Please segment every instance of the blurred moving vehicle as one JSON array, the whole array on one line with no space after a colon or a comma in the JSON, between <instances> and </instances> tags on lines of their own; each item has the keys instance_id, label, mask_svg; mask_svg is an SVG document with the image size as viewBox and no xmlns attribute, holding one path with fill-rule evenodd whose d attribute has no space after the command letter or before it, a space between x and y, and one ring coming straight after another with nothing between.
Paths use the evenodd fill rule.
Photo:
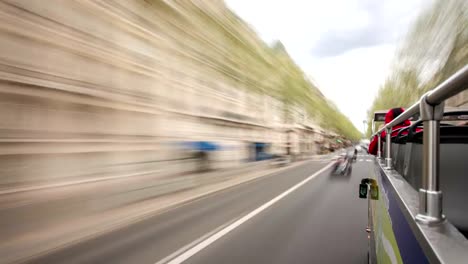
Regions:
<instances>
[{"instance_id":1,"label":"blurred moving vehicle","mask_svg":"<svg viewBox=\"0 0 468 264\"><path fill-rule=\"evenodd\" d=\"M468 193L466 189L468 182L466 175L468 168L467 158L468 152L468 127L465 122L468 118L468 109L452 109L444 107L444 101L468 88L468 65L459 71L430 92L422 96L420 100L383 127L376 130L372 136L378 139L375 169L371 171L371 178L363 178L359 188L359 197L368 200L368 224L366 230L369 234L369 263L385 263L389 261L393 263L468 263ZM409 125L396 130L391 129L408 119L415 120ZM375 120L381 119L382 111L375 113ZM385 138L380 135L385 131L398 131L394 133L386 133Z\"/></svg>"},{"instance_id":2,"label":"blurred moving vehicle","mask_svg":"<svg viewBox=\"0 0 468 264\"><path fill-rule=\"evenodd\" d=\"M367 153L368 153L368 149L370 142L370 140L364 139L362 140L360 140L359 145L358 145L361 149ZM372 133L374 133L374 130L372 130ZM374 121L373 122L374 124Z\"/></svg>"},{"instance_id":3,"label":"blurred moving vehicle","mask_svg":"<svg viewBox=\"0 0 468 264\"><path fill-rule=\"evenodd\" d=\"M353 155L352 158L353 162L356 162L357 158L357 155L359 151L358 152L358 147L360 146L356 146L354 149Z\"/></svg>"},{"instance_id":4,"label":"blurred moving vehicle","mask_svg":"<svg viewBox=\"0 0 468 264\"><path fill-rule=\"evenodd\" d=\"M363 149L360 145L356 145L355 148L356 149L358 153L362 151Z\"/></svg>"},{"instance_id":5,"label":"blurred moving vehicle","mask_svg":"<svg viewBox=\"0 0 468 264\"><path fill-rule=\"evenodd\" d=\"M338 156L335 158L335 162L332 168L331 174L334 175L350 175L350 174L352 170L352 156L348 153L342 153L342 154Z\"/></svg>"}]
</instances>

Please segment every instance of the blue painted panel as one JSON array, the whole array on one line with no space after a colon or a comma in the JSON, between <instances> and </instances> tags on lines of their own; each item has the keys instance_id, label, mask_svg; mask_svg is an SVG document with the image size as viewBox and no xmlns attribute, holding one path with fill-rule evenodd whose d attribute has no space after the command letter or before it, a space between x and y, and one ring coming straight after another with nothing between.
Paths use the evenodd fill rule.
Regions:
<instances>
[{"instance_id":1,"label":"blue painted panel","mask_svg":"<svg viewBox=\"0 0 468 264\"><path fill-rule=\"evenodd\" d=\"M400 253L402 259L404 263L429 263L429 262L413 232L402 211L397 201L396 194L391 186L389 180L384 176L384 172L381 170L382 187L387 191L388 203L389 203L388 208L389 214L392 222L392 226L398 246Z\"/></svg>"}]
</instances>

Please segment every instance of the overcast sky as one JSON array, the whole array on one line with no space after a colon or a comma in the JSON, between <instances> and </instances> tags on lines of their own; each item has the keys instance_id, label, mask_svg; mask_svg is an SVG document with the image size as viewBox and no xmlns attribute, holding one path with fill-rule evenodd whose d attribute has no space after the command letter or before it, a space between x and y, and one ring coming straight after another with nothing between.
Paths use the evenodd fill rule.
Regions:
<instances>
[{"instance_id":1,"label":"overcast sky","mask_svg":"<svg viewBox=\"0 0 468 264\"><path fill-rule=\"evenodd\" d=\"M394 53L407 31L409 26L423 8L429 4L430 0L290 0L225 0L229 7L253 27L263 40L269 43L275 40L280 40L284 45L289 53L302 69L319 87L322 92L337 105L342 112L347 115L359 131L363 130L363 121L379 87L384 81L389 72Z\"/></svg>"}]
</instances>

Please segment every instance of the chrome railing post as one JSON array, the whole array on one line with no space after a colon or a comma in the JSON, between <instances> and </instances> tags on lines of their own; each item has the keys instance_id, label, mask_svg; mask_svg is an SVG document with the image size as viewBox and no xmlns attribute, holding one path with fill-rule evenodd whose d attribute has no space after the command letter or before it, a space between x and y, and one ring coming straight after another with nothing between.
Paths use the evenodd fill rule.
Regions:
<instances>
[{"instance_id":1,"label":"chrome railing post","mask_svg":"<svg viewBox=\"0 0 468 264\"><path fill-rule=\"evenodd\" d=\"M419 198L420 202L418 215L416 216L416 220L425 224L430 224L442 222L445 218L442 211L442 193L439 188L440 166L440 121L443 117L444 103L432 105L427 102L428 93L421 98L420 107L421 120L423 120L424 129L423 136L423 143L422 186L419 192Z\"/></svg>"},{"instance_id":2,"label":"chrome railing post","mask_svg":"<svg viewBox=\"0 0 468 264\"><path fill-rule=\"evenodd\" d=\"M392 169L391 149L391 127L387 127L386 130L386 140L385 145L386 143L385 152L385 169L389 169L388 170Z\"/></svg>"}]
</instances>

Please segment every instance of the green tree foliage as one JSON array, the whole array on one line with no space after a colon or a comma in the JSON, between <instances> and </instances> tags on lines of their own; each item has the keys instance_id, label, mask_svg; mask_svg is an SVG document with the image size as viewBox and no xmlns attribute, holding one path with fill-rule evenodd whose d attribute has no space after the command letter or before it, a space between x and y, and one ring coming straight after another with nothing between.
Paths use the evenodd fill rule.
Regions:
<instances>
[{"instance_id":1,"label":"green tree foliage","mask_svg":"<svg viewBox=\"0 0 468 264\"><path fill-rule=\"evenodd\" d=\"M409 31L394 59L394 65L391 75L380 88L377 96L368 112L370 121L375 111L401 106L407 107L414 103L426 92L434 88L468 63L468 2L464 0L436 0L432 5L421 13ZM371 134L370 125L367 134Z\"/></svg>"},{"instance_id":2,"label":"green tree foliage","mask_svg":"<svg viewBox=\"0 0 468 264\"><path fill-rule=\"evenodd\" d=\"M200 78L205 78L208 83L221 80L239 89L247 89L254 92L268 95L283 101L285 106L284 111L286 117L292 108L297 107L305 109L323 128L331 130L350 139L358 139L360 134L347 118L334 107L306 77L299 67L293 61L280 42L276 42L271 46L262 41L252 29L240 18L233 12L226 7L223 1L175 1L149 0L159 18L158 27L164 27L161 33L167 35L178 43L177 47L181 57L186 57L186 63L196 63L198 69L204 73Z\"/></svg>"},{"instance_id":3,"label":"green tree foliage","mask_svg":"<svg viewBox=\"0 0 468 264\"><path fill-rule=\"evenodd\" d=\"M336 106L325 98L314 84L307 79L304 74L287 53L280 41L273 44L272 49L279 61L277 65L282 66L276 69L282 78L282 82L280 86L281 97L286 106L291 105L297 105L306 109L311 116L320 123L323 128L330 129L339 134L353 140L359 139L361 135L351 122L340 112Z\"/></svg>"}]
</instances>

